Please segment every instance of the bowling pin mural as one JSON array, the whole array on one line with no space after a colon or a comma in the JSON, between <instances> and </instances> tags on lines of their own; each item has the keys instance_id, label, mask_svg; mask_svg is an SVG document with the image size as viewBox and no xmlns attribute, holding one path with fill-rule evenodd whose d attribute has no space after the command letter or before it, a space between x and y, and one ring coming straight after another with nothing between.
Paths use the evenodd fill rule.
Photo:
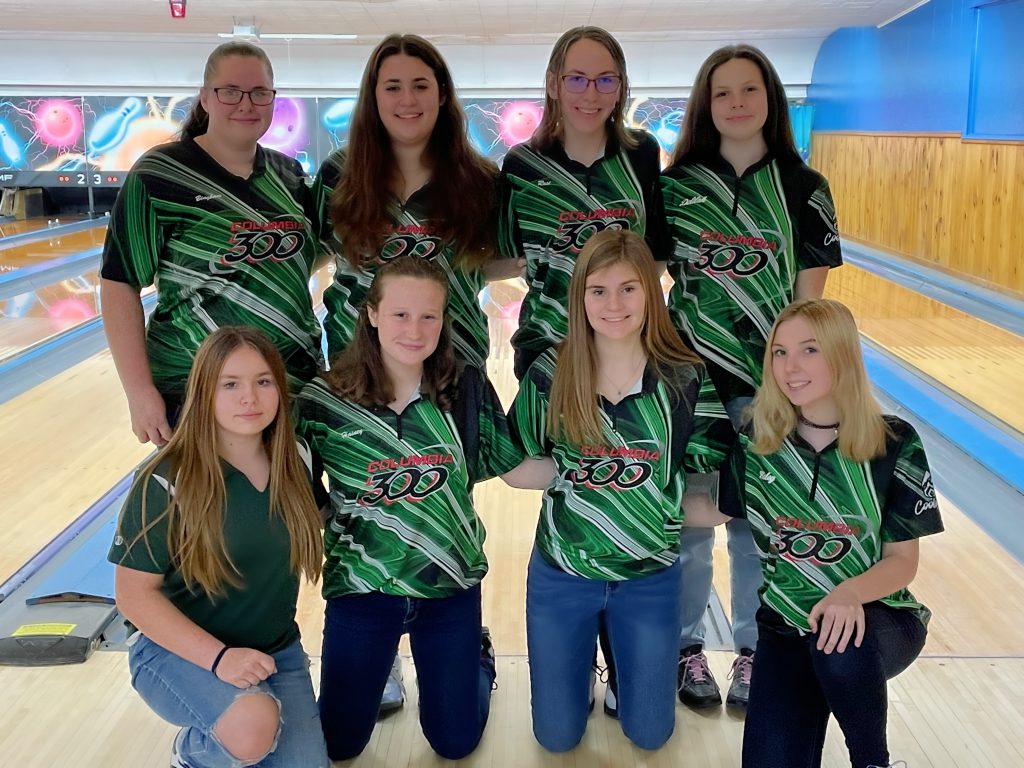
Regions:
<instances>
[{"instance_id":1,"label":"bowling pin mural","mask_svg":"<svg viewBox=\"0 0 1024 768\"><path fill-rule=\"evenodd\" d=\"M127 97L116 111L109 112L97 119L89 134L88 141L88 147L91 152L97 155L102 154L117 146L125 137L132 121L139 117L143 107L143 101L136 97Z\"/></svg>"},{"instance_id":2,"label":"bowling pin mural","mask_svg":"<svg viewBox=\"0 0 1024 768\"><path fill-rule=\"evenodd\" d=\"M13 133L4 122L0 122L0 154L5 160L8 167L16 167L20 165L24 157L22 149Z\"/></svg>"}]
</instances>

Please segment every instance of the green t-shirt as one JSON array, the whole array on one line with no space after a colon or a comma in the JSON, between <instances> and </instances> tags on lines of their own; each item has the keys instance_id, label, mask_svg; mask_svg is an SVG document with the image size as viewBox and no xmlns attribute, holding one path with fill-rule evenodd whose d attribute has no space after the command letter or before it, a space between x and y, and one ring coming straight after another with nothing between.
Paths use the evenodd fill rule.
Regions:
<instances>
[{"instance_id":1,"label":"green t-shirt","mask_svg":"<svg viewBox=\"0 0 1024 768\"><path fill-rule=\"evenodd\" d=\"M290 568L290 536L281 516L270 512L270 489L257 491L244 474L222 460L226 497L223 528L228 555L238 572L240 586L225 585L224 594L214 597L188 588L168 550L166 519L157 524L141 539L128 548L143 528L143 496L146 501L146 520L151 520L166 509L169 496L173 491L173 477L169 463L159 466L144 487L134 484L121 512L118 531L108 553L108 561L134 570L163 575L162 593L190 620L229 646L253 648L265 653L273 653L286 647L299 637L299 631L295 619L300 577Z\"/></svg>"},{"instance_id":2,"label":"green t-shirt","mask_svg":"<svg viewBox=\"0 0 1024 768\"><path fill-rule=\"evenodd\" d=\"M205 336L226 325L248 325L266 333L284 358L291 392L295 392L322 367L319 324L314 314L309 286L319 248L312 226L313 198L298 162L279 153L258 147L252 176L245 180L226 171L189 137L148 150L133 167L115 201L103 251L102 277L139 288L155 284L159 300L147 326L146 346L155 386L164 395L183 396L194 355Z\"/></svg>"},{"instance_id":3,"label":"green t-shirt","mask_svg":"<svg viewBox=\"0 0 1024 768\"><path fill-rule=\"evenodd\" d=\"M322 378L315 378L299 395L300 430L323 465L329 479L331 515L325 531L324 598L374 592L420 598L446 597L479 583L488 569L483 548L485 529L472 504L473 483L513 470L525 457L511 438L496 392L479 369L467 366L461 373L451 411L443 410L429 400L418 396L399 414L387 407L369 408L338 398Z\"/></svg>"},{"instance_id":4,"label":"green t-shirt","mask_svg":"<svg viewBox=\"0 0 1024 768\"><path fill-rule=\"evenodd\" d=\"M931 475L920 438L910 424L892 415L885 418L892 432L883 455L868 462L855 462L842 456L835 441L818 453L796 433L786 439L778 452L763 457L752 452L749 434L742 434L723 475L720 507L724 513L749 520L762 561L764 584L760 593L762 603L779 614L788 625L802 632L809 631L808 616L812 607L842 582L864 572L881 560L883 544L920 538L943 530ZM931 613L905 588L880 600L889 606L913 610L926 624Z\"/></svg>"},{"instance_id":5,"label":"green t-shirt","mask_svg":"<svg viewBox=\"0 0 1024 768\"><path fill-rule=\"evenodd\" d=\"M578 254L590 236L605 229L627 229L643 235L656 261L668 259L669 249L658 178L660 167L659 145L648 132L633 131L640 144L634 149L622 149L610 137L604 157L587 166L568 158L560 142L549 153L541 153L524 143L512 148L504 159L501 176L500 252L505 258L525 258L528 291L520 309L519 326L511 341L516 353L516 377L521 379L538 354L562 341L567 332L568 287Z\"/></svg>"},{"instance_id":6,"label":"green t-shirt","mask_svg":"<svg viewBox=\"0 0 1024 768\"><path fill-rule=\"evenodd\" d=\"M650 365L644 373L638 390L614 405L601 397L602 438L597 444L577 446L562 440L552 441L546 429L551 384L556 364L556 350L547 350L533 364L524 378L509 416L514 430L529 456L551 455L557 466L557 479L544 493L536 535L537 550L554 567L585 578L610 581L630 579L665 568L677 560L686 472L712 472L722 463L733 436L730 423L719 406L719 415L695 414L703 375L702 370L688 363L663 370L660 377Z\"/></svg>"},{"instance_id":7,"label":"green t-shirt","mask_svg":"<svg viewBox=\"0 0 1024 768\"><path fill-rule=\"evenodd\" d=\"M488 320L479 303L479 295L486 283L483 269L458 267L454 242L444 240L432 233L430 219L435 187L429 183L417 191L403 204L394 198L387 209L390 231L376 256L367 260L362 268L355 269L344 255L344 246L334 234L328 208L331 193L343 176L347 156L345 148L334 152L323 163L314 182L314 190L323 240L332 244L337 253L333 283L324 292L324 302L327 312L325 323L329 355L332 359L352 341L358 316L377 270L386 263L402 256L416 256L433 261L447 276L449 288L448 313L451 319L452 338L457 362L484 369L489 352Z\"/></svg>"},{"instance_id":8,"label":"green t-shirt","mask_svg":"<svg viewBox=\"0 0 1024 768\"><path fill-rule=\"evenodd\" d=\"M797 272L814 267L836 267L842 263L834 206L826 179L802 163L781 163L768 156L737 177L731 165L718 156L707 163L670 167L662 174L662 192L673 247L667 268L674 281L668 301L674 324L687 335L693 348L707 361L709 373L724 403L754 393L760 382L767 336L778 313L794 299Z\"/></svg>"}]
</instances>

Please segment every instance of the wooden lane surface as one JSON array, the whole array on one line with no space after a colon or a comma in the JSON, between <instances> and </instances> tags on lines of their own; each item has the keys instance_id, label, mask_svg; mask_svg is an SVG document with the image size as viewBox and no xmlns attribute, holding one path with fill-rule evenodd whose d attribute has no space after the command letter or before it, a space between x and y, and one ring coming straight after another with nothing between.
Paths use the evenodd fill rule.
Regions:
<instances>
[{"instance_id":1,"label":"wooden lane surface","mask_svg":"<svg viewBox=\"0 0 1024 768\"><path fill-rule=\"evenodd\" d=\"M1024 412L1014 394L1024 391L1024 338L1004 330L852 265L846 265L830 273L825 294L848 305L856 317L862 333L895 355L1020 432L1024 432Z\"/></svg>"},{"instance_id":2,"label":"wooden lane surface","mask_svg":"<svg viewBox=\"0 0 1024 768\"><path fill-rule=\"evenodd\" d=\"M440 760L431 751L419 728L414 667L406 662L408 700L404 708L377 725L365 752L354 760L334 765L356 768L440 768L451 764L473 768L675 768L679 766L738 767L743 723L720 708L699 714L677 704L675 733L663 749L651 753L631 747L617 723L596 708L580 747L561 755L548 754L533 740L530 723L528 665L524 657L498 656L498 688L492 698L491 718L477 752L456 764ZM0 749L5 765L33 768L74 765L83 768L166 768L176 728L162 721L143 704L130 686L125 653L100 653L83 665L54 668L0 668L0 723ZM921 659L889 685L889 745L893 759L904 759L911 768L1016 768L1024 762L1024 661L1018 659ZM849 766L840 732L834 721L829 726L823 761L825 768ZM725 680L731 659L728 653L709 653L710 666L719 680ZM316 685L319 660L313 659L312 675Z\"/></svg>"},{"instance_id":3,"label":"wooden lane surface","mask_svg":"<svg viewBox=\"0 0 1024 768\"><path fill-rule=\"evenodd\" d=\"M57 258L102 245L106 231L106 222L98 222L96 226L81 230L0 250L0 271L5 272L45 262Z\"/></svg>"},{"instance_id":4,"label":"wooden lane surface","mask_svg":"<svg viewBox=\"0 0 1024 768\"><path fill-rule=\"evenodd\" d=\"M0 238L7 237L46 228L49 226L49 222L54 220L58 217L43 217L18 220L0 220ZM85 218L84 215L72 215L59 218L59 224L67 224Z\"/></svg>"}]
</instances>

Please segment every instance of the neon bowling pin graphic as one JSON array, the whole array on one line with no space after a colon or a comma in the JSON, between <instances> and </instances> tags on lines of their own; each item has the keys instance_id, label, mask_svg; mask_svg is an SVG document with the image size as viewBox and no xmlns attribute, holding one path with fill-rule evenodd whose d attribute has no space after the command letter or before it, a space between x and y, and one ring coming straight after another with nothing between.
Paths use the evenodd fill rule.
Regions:
<instances>
[{"instance_id":1,"label":"neon bowling pin graphic","mask_svg":"<svg viewBox=\"0 0 1024 768\"><path fill-rule=\"evenodd\" d=\"M136 97L127 97L117 111L109 112L98 119L90 132L88 146L93 153L101 154L118 145L124 138L131 122L141 110L143 105L141 100Z\"/></svg>"},{"instance_id":2,"label":"neon bowling pin graphic","mask_svg":"<svg viewBox=\"0 0 1024 768\"><path fill-rule=\"evenodd\" d=\"M21 162L23 155L21 149L5 123L0 122L0 150L7 159L11 166L13 166Z\"/></svg>"}]
</instances>

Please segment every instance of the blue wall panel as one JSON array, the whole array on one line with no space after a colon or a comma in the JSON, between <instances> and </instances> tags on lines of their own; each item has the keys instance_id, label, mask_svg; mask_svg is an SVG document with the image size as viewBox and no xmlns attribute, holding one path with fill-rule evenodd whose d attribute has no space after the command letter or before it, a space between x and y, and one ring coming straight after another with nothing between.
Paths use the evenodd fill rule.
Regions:
<instances>
[{"instance_id":1,"label":"blue wall panel","mask_svg":"<svg viewBox=\"0 0 1024 768\"><path fill-rule=\"evenodd\" d=\"M934 0L885 27L844 28L835 32L823 43L816 60L807 100L816 107L814 130L961 132L966 131L975 29L975 0ZM1024 33L1023 29L1015 32L1019 40ZM1017 103L1016 108L1024 111L1024 104Z\"/></svg>"},{"instance_id":2,"label":"blue wall panel","mask_svg":"<svg viewBox=\"0 0 1024 768\"><path fill-rule=\"evenodd\" d=\"M978 9L976 46L971 106L968 128L969 134L981 137L1005 137L1024 138L1024 0L1011 0L984 5Z\"/></svg>"}]
</instances>

